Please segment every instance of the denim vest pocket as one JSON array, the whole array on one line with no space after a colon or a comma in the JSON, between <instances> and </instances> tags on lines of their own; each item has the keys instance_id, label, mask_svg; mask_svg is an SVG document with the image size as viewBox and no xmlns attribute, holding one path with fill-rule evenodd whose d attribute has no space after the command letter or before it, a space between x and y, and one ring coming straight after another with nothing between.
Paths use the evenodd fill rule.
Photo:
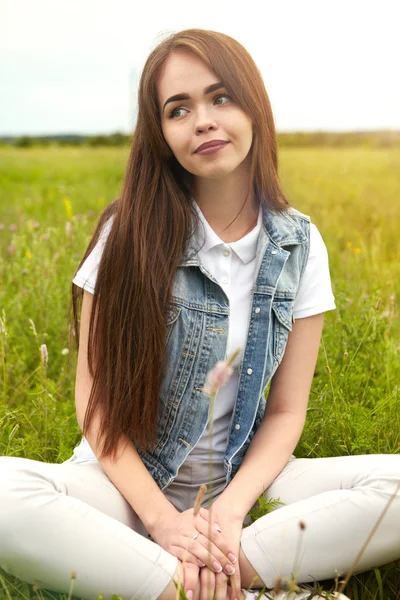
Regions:
<instances>
[{"instance_id":1,"label":"denim vest pocket","mask_svg":"<svg viewBox=\"0 0 400 600\"><path fill-rule=\"evenodd\" d=\"M203 337L204 317L204 312L200 310L195 310L177 302L170 302L167 318L167 340L165 351L164 371L161 384L157 418L157 442L154 454L158 455L163 451L167 454L174 451L174 439L185 437L177 428L183 417L187 406L184 402L186 398L185 393L186 389L192 380L192 375L198 352L198 347Z\"/></svg>"},{"instance_id":2,"label":"denim vest pocket","mask_svg":"<svg viewBox=\"0 0 400 600\"><path fill-rule=\"evenodd\" d=\"M272 303L273 315L274 315L273 322L273 350L274 358L279 362L281 362L287 342L289 333L292 329L293 311L293 300L278 299Z\"/></svg>"},{"instance_id":3,"label":"denim vest pocket","mask_svg":"<svg viewBox=\"0 0 400 600\"><path fill-rule=\"evenodd\" d=\"M182 307L176 305L171 302L169 305L167 315L166 321L167 329L167 341L168 341L170 334L172 330L172 327L178 318L182 309Z\"/></svg>"}]
</instances>

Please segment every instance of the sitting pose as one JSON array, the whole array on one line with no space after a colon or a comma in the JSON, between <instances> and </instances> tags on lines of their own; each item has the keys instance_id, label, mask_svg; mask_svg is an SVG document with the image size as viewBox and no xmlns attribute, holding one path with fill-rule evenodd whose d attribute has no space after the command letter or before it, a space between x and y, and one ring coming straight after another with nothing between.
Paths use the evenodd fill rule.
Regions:
<instances>
[{"instance_id":1,"label":"sitting pose","mask_svg":"<svg viewBox=\"0 0 400 600\"><path fill-rule=\"evenodd\" d=\"M223 33L191 28L166 37L147 57L139 87L139 111L120 197L106 207L74 276L72 288L73 322L78 351L75 397L77 419L83 435L71 458L57 465L20 457L0 457L0 567L21 580L66 593L74 571L74 595L90 600L110 600L114 593L126 600L175 600L180 585L189 600L242 600L253 598L264 588L262 598L307 599L315 581L344 577L391 497L391 504L354 571L364 571L400 558L399 455L384 454L300 459L292 454L302 434L323 325L324 312L335 308L326 245L311 219L288 204L278 177L277 140L271 107L260 72L243 45ZM217 363L231 359L232 376L211 395L207 377ZM248 515L263 494L282 502L252 523ZM347 598L336 589L332 597L321 591L312 598ZM201 484L208 485L204 498L197 498Z\"/></svg>"}]
</instances>

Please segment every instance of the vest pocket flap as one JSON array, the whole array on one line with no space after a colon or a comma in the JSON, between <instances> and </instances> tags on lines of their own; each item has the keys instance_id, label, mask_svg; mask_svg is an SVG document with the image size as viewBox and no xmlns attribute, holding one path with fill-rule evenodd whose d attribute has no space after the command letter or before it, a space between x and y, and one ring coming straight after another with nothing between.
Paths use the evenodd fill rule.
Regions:
<instances>
[{"instance_id":1,"label":"vest pocket flap","mask_svg":"<svg viewBox=\"0 0 400 600\"><path fill-rule=\"evenodd\" d=\"M169 326L173 324L177 319L182 309L181 307L171 303L169 306L167 316L167 326Z\"/></svg>"},{"instance_id":2,"label":"vest pocket flap","mask_svg":"<svg viewBox=\"0 0 400 600\"><path fill-rule=\"evenodd\" d=\"M292 331L293 313L293 301L284 301L280 300L272 303L272 308L277 318L281 324L285 326L288 330Z\"/></svg>"}]
</instances>

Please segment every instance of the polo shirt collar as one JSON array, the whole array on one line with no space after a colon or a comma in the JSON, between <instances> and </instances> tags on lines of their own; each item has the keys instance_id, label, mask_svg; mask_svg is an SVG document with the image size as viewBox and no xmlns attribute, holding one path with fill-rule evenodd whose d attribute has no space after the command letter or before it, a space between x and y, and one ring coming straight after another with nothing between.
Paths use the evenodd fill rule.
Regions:
<instances>
[{"instance_id":1,"label":"polo shirt collar","mask_svg":"<svg viewBox=\"0 0 400 600\"><path fill-rule=\"evenodd\" d=\"M260 205L259 209L258 218L256 226L242 238L234 242L226 243L214 231L204 216L196 201L193 198L193 203L200 219L200 226L196 231L195 235L197 244L200 248L199 252L204 253L208 252L214 248L221 245L230 247L245 265L255 258L257 249L257 243L262 224L262 209Z\"/></svg>"}]
</instances>

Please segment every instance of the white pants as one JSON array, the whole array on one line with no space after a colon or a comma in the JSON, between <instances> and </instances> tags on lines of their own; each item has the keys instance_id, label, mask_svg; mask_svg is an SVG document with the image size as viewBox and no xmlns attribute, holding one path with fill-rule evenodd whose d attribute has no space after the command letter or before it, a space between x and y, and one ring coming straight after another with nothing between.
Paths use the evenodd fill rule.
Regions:
<instances>
[{"instance_id":1,"label":"white pants","mask_svg":"<svg viewBox=\"0 0 400 600\"><path fill-rule=\"evenodd\" d=\"M38 582L42 588L68 593L71 571L77 572L72 595L91 600L97 600L100 594L108 600L116 593L126 600L155 599L164 591L177 567L178 559L151 540L143 525L128 503L109 479L97 461L79 461L74 457L61 464L52 464L16 457L0 457L0 568L28 583ZM345 574L384 509L400 478L400 455L382 454L306 459L292 457L265 493L286 503L242 530L241 542L243 551L268 588L272 588L278 575L284 578L295 572L298 583L334 578L337 573ZM397 494L356 569L358 573L400 558L400 494ZM208 463L186 462L181 468L175 481L163 491L179 511L192 507L200 484L208 481ZM213 463L214 499L222 493L225 483L222 463ZM300 531L299 521L304 521L305 530ZM208 507L207 495L202 505Z\"/></svg>"}]
</instances>

